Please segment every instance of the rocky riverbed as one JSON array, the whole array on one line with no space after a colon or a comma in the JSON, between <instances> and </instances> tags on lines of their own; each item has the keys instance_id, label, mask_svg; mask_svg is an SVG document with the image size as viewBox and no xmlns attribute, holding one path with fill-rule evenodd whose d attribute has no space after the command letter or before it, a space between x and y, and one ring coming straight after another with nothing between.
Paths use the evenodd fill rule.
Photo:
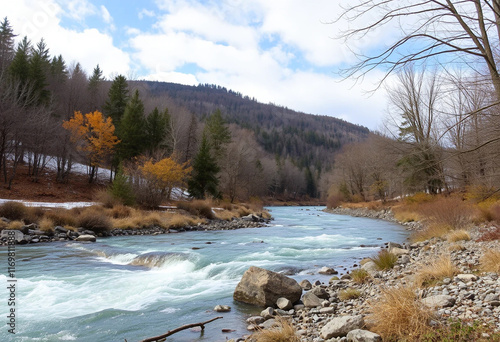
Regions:
<instances>
[{"instance_id":1,"label":"rocky riverbed","mask_svg":"<svg viewBox=\"0 0 500 342\"><path fill-rule=\"evenodd\" d=\"M500 278L498 273L488 273L480 272L480 259L487 249L500 251L500 241L476 242L484 228L475 227L470 232L472 240L467 241L451 242L438 238L418 243L399 245L387 242L386 247L399 257L397 263L393 269L382 271L375 269L372 261L366 260L361 267L369 273L369 280L361 284L352 280L348 272L335 276L327 283L323 283L313 278L300 282L303 292L301 300L293 304L284 298L278 299L275 305L266 309L258 316L248 317L249 332L259 328L268 329L275 325L279 316L284 317L293 324L301 341L321 342L326 341L381 341L381 337L370 331L370 304L378 301L385 289L393 287L414 287L416 275L423 267L434 264L443 256L449 257L456 268L455 275L439 280L430 286L415 290L420 301L435 313L431 325L449 324L450 319L479 323L490 327L496 332L500 333ZM372 211L364 209L337 209L329 212L390 220L394 220L390 211ZM342 298L341 292L350 288L359 294L359 298L349 299ZM420 229L420 224L411 224L409 229ZM482 337L485 341L490 340L490 336L485 332ZM250 334L239 340L251 340Z\"/></svg>"},{"instance_id":2,"label":"rocky riverbed","mask_svg":"<svg viewBox=\"0 0 500 342\"><path fill-rule=\"evenodd\" d=\"M168 229L155 226L145 228L129 229L113 229L109 231L97 233L89 229L79 228L75 230L69 229L59 226L54 227L53 231L44 231L40 230L38 225L34 224L26 225L17 230L5 229L0 233L0 245L8 245L9 236L17 244L29 244L46 242L65 241L72 241L95 242L97 238L134 235L150 235L167 234L194 231L221 230L231 230L243 228L254 228L265 227L271 220L251 214L241 218L236 218L230 221L220 220L210 220L206 223L193 226L186 226ZM7 218L0 218L0 220L9 221Z\"/></svg>"}]
</instances>

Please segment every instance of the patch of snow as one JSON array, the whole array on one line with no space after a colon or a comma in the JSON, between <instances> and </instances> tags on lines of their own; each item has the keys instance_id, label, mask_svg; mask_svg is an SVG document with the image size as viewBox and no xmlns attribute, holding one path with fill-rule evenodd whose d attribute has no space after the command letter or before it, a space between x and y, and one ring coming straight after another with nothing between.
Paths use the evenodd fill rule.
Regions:
<instances>
[{"instance_id":1,"label":"patch of snow","mask_svg":"<svg viewBox=\"0 0 500 342\"><path fill-rule=\"evenodd\" d=\"M28 207L32 207L55 208L59 208L70 209L80 207L86 207L98 204L97 202L65 202L61 203L51 202L37 202L21 200L0 199L0 204L8 202L18 202L23 204Z\"/></svg>"}]
</instances>

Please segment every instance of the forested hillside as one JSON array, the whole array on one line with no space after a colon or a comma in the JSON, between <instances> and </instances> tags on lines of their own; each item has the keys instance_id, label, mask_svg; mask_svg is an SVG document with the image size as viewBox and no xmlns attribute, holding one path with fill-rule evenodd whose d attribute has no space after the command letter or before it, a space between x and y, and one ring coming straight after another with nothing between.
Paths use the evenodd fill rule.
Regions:
<instances>
[{"instance_id":1,"label":"forested hillside","mask_svg":"<svg viewBox=\"0 0 500 342\"><path fill-rule=\"evenodd\" d=\"M142 205L153 207L170 198L173 189L177 187L185 188L195 197L224 198L231 201L267 197L287 200L319 196L319 185L325 174L334 164L335 156L343 145L364 140L369 130L332 117L305 114L271 104L263 104L230 90L214 85L188 86L169 83L129 80L121 74L107 80L98 64L90 75L76 61L69 66L62 55L52 56L44 39L34 44L27 36L15 44L15 32L6 17L0 25L0 167L5 185L10 189L19 177L27 177L37 183L44 174L50 159L57 166L55 181L61 183L71 182L72 165L77 162L88 165L88 183L112 181L113 194L125 202L138 202ZM112 179L98 179L98 168L111 168ZM19 165L27 165L28 174L18 173Z\"/></svg>"}]
</instances>

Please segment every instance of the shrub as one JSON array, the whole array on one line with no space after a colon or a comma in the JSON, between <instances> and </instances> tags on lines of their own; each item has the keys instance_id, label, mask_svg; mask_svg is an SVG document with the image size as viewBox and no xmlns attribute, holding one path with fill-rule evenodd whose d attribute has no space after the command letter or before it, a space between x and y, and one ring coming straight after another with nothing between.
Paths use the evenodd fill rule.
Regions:
<instances>
[{"instance_id":1,"label":"shrub","mask_svg":"<svg viewBox=\"0 0 500 342\"><path fill-rule=\"evenodd\" d=\"M331 209L336 208L340 206L342 202L342 195L335 193L336 194L332 194L327 197L327 202L326 204L328 209Z\"/></svg>"},{"instance_id":2,"label":"shrub","mask_svg":"<svg viewBox=\"0 0 500 342\"><path fill-rule=\"evenodd\" d=\"M18 230L22 229L24 225L25 225L23 221L19 220L16 220L9 222L7 226L8 229Z\"/></svg>"},{"instance_id":3,"label":"shrub","mask_svg":"<svg viewBox=\"0 0 500 342\"><path fill-rule=\"evenodd\" d=\"M347 289L339 291L338 294L338 298L342 301L359 298L361 296L361 292L359 290L351 288L347 288Z\"/></svg>"},{"instance_id":4,"label":"shrub","mask_svg":"<svg viewBox=\"0 0 500 342\"><path fill-rule=\"evenodd\" d=\"M361 284L366 282L370 279L370 275L369 274L366 270L360 268L358 269L352 270L350 273L351 279L356 283Z\"/></svg>"},{"instance_id":5,"label":"shrub","mask_svg":"<svg viewBox=\"0 0 500 342\"><path fill-rule=\"evenodd\" d=\"M468 241L471 239L470 233L465 230L455 230L448 233L447 237L447 241L449 242Z\"/></svg>"},{"instance_id":6,"label":"shrub","mask_svg":"<svg viewBox=\"0 0 500 342\"><path fill-rule=\"evenodd\" d=\"M428 218L428 223L431 225L439 225L448 226L454 229L463 229L470 226L476 214L476 212L470 204L457 197L450 197L444 198L444 197L429 203L422 204L419 209L419 213Z\"/></svg>"},{"instance_id":7,"label":"shrub","mask_svg":"<svg viewBox=\"0 0 500 342\"><path fill-rule=\"evenodd\" d=\"M195 216L204 217L208 219L214 219L215 216L212 210L211 206L208 201L200 200L195 200L191 202L179 202L176 208L184 210Z\"/></svg>"},{"instance_id":8,"label":"shrub","mask_svg":"<svg viewBox=\"0 0 500 342\"><path fill-rule=\"evenodd\" d=\"M370 330L381 335L384 341L403 341L414 340L430 331L429 322L433 317L432 311L424 305L416 294L414 288L408 287L383 288L379 300L369 302L369 314L366 321L372 325Z\"/></svg>"},{"instance_id":9,"label":"shrub","mask_svg":"<svg viewBox=\"0 0 500 342\"><path fill-rule=\"evenodd\" d=\"M123 218L128 217L132 215L132 210L130 207L122 205L115 205L111 210L111 216L116 219L117 218Z\"/></svg>"},{"instance_id":10,"label":"shrub","mask_svg":"<svg viewBox=\"0 0 500 342\"><path fill-rule=\"evenodd\" d=\"M97 234L101 234L105 233L110 230L111 230L112 226L111 220L109 218L104 212L93 207L91 207L82 212L77 218L77 226L94 231Z\"/></svg>"},{"instance_id":11,"label":"shrub","mask_svg":"<svg viewBox=\"0 0 500 342\"><path fill-rule=\"evenodd\" d=\"M54 222L50 219L46 217L44 217L40 220L39 225L39 229L42 231L53 233L54 231L54 226L55 228Z\"/></svg>"},{"instance_id":12,"label":"shrub","mask_svg":"<svg viewBox=\"0 0 500 342\"><path fill-rule=\"evenodd\" d=\"M457 274L458 270L452 262L450 256L443 255L438 259L426 266L421 267L415 275L415 284L420 287L424 287L432 285L437 283L445 278L450 278Z\"/></svg>"},{"instance_id":13,"label":"shrub","mask_svg":"<svg viewBox=\"0 0 500 342\"><path fill-rule=\"evenodd\" d=\"M405 197L404 202L407 204L419 204L431 202L434 199L432 195L423 192L419 192L415 194L414 195Z\"/></svg>"},{"instance_id":14,"label":"shrub","mask_svg":"<svg viewBox=\"0 0 500 342\"><path fill-rule=\"evenodd\" d=\"M130 206L135 204L135 197L133 189L127 177L120 168L114 179L112 185L108 188L108 192L112 197L112 198L121 202L122 204Z\"/></svg>"},{"instance_id":15,"label":"shrub","mask_svg":"<svg viewBox=\"0 0 500 342\"><path fill-rule=\"evenodd\" d=\"M17 202L13 201L9 201L4 203L0 205L0 217L4 217L10 220L20 220L24 219L27 213L28 209L24 204Z\"/></svg>"},{"instance_id":16,"label":"shrub","mask_svg":"<svg viewBox=\"0 0 500 342\"><path fill-rule=\"evenodd\" d=\"M491 272L500 273L500 250L489 249L485 251L483 255L480 259L480 266L482 271L487 272Z\"/></svg>"},{"instance_id":17,"label":"shrub","mask_svg":"<svg viewBox=\"0 0 500 342\"><path fill-rule=\"evenodd\" d=\"M113 197L113 195L107 190L105 189L95 190L93 197L94 201L99 203L105 208L113 208L113 206L120 204L119 200Z\"/></svg>"},{"instance_id":18,"label":"shrub","mask_svg":"<svg viewBox=\"0 0 500 342\"><path fill-rule=\"evenodd\" d=\"M296 334L295 329L291 323L284 318L278 317L276 320L276 326L269 329L261 329L259 328L257 332L251 335L250 340L257 342L300 342L300 338Z\"/></svg>"},{"instance_id":19,"label":"shrub","mask_svg":"<svg viewBox=\"0 0 500 342\"><path fill-rule=\"evenodd\" d=\"M376 265L379 270L383 270L392 269L395 265L398 259L396 255L391 253L387 250L383 249L376 256L372 258L373 261Z\"/></svg>"},{"instance_id":20,"label":"shrub","mask_svg":"<svg viewBox=\"0 0 500 342\"><path fill-rule=\"evenodd\" d=\"M51 210L45 211L44 218L50 219L56 226L73 226L73 228L76 224L76 215L74 215L74 213L67 210L61 209L55 209Z\"/></svg>"}]
</instances>

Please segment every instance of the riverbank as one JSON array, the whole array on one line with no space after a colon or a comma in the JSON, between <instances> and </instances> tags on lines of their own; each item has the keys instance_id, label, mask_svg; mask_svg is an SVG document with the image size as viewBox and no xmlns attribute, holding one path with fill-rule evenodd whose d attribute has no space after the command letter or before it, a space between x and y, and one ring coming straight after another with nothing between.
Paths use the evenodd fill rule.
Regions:
<instances>
[{"instance_id":1,"label":"riverbank","mask_svg":"<svg viewBox=\"0 0 500 342\"><path fill-rule=\"evenodd\" d=\"M494 224L474 224L467 230L451 231L445 235L413 243L397 244L386 242L387 248L380 252L385 255L394 255L394 264L383 269L372 262L381 259L381 254L362 261L357 269L352 270L339 278L335 276L326 284L312 278L300 284L305 291L301 303L286 311L277 309L274 317L261 323L261 327L268 327L280 322L272 320L282 315L292 324L300 341L347 341L346 335L352 330L361 329L350 334L350 339L356 334L364 338L352 341L463 341L500 341L500 242L496 236L498 229ZM374 210L366 208L337 208L324 211L332 214L371 218L401 223L407 229L417 234L425 228L421 222L399 222L390 209ZM255 329L249 320L250 328Z\"/></svg>"}]
</instances>

